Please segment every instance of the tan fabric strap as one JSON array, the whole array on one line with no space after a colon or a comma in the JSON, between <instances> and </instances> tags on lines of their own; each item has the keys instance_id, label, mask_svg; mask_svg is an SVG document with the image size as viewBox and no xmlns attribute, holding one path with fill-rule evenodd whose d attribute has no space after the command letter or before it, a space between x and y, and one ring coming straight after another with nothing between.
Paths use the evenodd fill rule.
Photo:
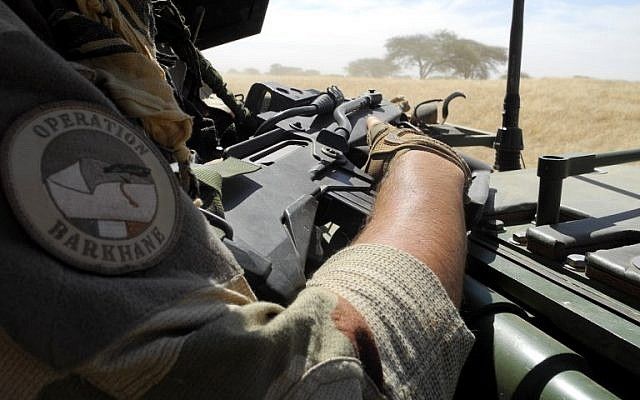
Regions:
<instances>
[{"instance_id":1,"label":"tan fabric strap","mask_svg":"<svg viewBox=\"0 0 640 400\"><path fill-rule=\"evenodd\" d=\"M147 133L162 146L172 149L177 161L181 163L189 163L190 152L185 143L190 138L193 124L190 116L182 111L174 97L173 90L166 80L164 71L156 59L156 49L147 27L140 20L127 0L76 0L80 13L85 17L104 26L117 34L133 49L134 53L111 54L107 56L83 59L77 61L97 71L100 76L99 84L125 115L140 119ZM88 43L89 46L96 47L96 43Z\"/></svg>"}]
</instances>

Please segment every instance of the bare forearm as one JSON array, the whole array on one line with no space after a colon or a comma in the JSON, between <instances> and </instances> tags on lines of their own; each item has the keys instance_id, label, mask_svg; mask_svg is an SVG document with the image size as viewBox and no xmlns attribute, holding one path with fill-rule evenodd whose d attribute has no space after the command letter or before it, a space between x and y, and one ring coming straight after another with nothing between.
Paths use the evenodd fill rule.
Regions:
<instances>
[{"instance_id":1,"label":"bare forearm","mask_svg":"<svg viewBox=\"0 0 640 400\"><path fill-rule=\"evenodd\" d=\"M466 248L462 194L464 177L460 169L450 162L436 155L421 151L409 151L395 158L380 186L372 218L355 242L385 244L407 252L426 264L437 275L455 305L460 305L461 285L465 262Z\"/></svg>"}]
</instances>

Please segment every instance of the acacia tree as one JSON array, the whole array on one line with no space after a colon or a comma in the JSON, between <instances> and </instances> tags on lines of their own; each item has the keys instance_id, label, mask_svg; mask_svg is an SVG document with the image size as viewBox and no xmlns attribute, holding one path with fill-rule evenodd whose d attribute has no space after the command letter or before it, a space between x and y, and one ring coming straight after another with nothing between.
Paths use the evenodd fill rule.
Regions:
<instances>
[{"instance_id":1,"label":"acacia tree","mask_svg":"<svg viewBox=\"0 0 640 400\"><path fill-rule=\"evenodd\" d=\"M442 30L430 35L416 35L393 37L387 41L386 46L389 58L398 62L407 67L418 67L420 79L424 79L435 72L447 73L467 79L487 79L492 71L496 71L498 66L502 65L507 59L506 49L501 47L489 46L473 40L460 38L455 33L446 30Z\"/></svg>"},{"instance_id":2,"label":"acacia tree","mask_svg":"<svg viewBox=\"0 0 640 400\"><path fill-rule=\"evenodd\" d=\"M388 54L387 56L389 60L398 62L398 63L407 67L413 67L417 66L420 79L425 79L432 73L438 69L438 64L441 59L436 42L431 35L417 34L419 35L399 36L388 39L385 45Z\"/></svg>"},{"instance_id":3,"label":"acacia tree","mask_svg":"<svg viewBox=\"0 0 640 400\"><path fill-rule=\"evenodd\" d=\"M441 70L449 69L453 75L459 76L465 79L488 79L492 72L497 72L499 66L503 65L507 60L507 52L505 48L494 46L489 46L473 40L457 38L450 40L444 47L446 53L441 64Z\"/></svg>"},{"instance_id":4,"label":"acacia tree","mask_svg":"<svg viewBox=\"0 0 640 400\"><path fill-rule=\"evenodd\" d=\"M354 76L361 76L378 78L391 76L399 67L389 60L377 58L363 58L350 62L346 69L349 75Z\"/></svg>"}]
</instances>

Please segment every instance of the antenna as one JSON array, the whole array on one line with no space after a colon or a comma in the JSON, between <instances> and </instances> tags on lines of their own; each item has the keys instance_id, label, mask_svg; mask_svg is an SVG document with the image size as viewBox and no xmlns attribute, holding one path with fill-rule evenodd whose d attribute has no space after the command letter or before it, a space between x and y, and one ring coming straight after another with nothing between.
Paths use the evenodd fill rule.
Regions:
<instances>
[{"instance_id":1,"label":"antenna","mask_svg":"<svg viewBox=\"0 0 640 400\"><path fill-rule=\"evenodd\" d=\"M494 146L496 152L494 168L499 171L505 171L521 169L521 152L524 148L522 130L518 127L519 121L520 97L519 93L521 69L524 9L524 0L514 0L509 51L509 57L507 87L504 103L502 127L498 129L497 135Z\"/></svg>"}]
</instances>

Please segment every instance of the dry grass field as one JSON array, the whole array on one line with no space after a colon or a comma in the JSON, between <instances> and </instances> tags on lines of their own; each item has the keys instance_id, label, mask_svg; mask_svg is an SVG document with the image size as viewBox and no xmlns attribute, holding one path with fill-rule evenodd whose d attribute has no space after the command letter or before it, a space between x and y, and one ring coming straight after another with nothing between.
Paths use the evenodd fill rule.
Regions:
<instances>
[{"instance_id":1,"label":"dry grass field","mask_svg":"<svg viewBox=\"0 0 640 400\"><path fill-rule=\"evenodd\" d=\"M524 131L525 145L524 157L528 167L535 165L539 154L558 154L581 151L607 151L640 147L640 82L609 81L590 79L544 79L523 79L521 87L521 126ZM445 96L458 89L466 93L468 100L458 99L451 103L449 122L494 132L500 124L505 82L501 80L480 81L446 80L377 79L330 76L262 76L227 74L226 78L233 92L246 94L251 84L257 81L276 81L303 89L310 88L322 89L335 83L349 96L355 96L371 88L379 90L388 98L402 94L414 105L423 100ZM488 161L493 161L493 151L489 149L469 152Z\"/></svg>"}]
</instances>

